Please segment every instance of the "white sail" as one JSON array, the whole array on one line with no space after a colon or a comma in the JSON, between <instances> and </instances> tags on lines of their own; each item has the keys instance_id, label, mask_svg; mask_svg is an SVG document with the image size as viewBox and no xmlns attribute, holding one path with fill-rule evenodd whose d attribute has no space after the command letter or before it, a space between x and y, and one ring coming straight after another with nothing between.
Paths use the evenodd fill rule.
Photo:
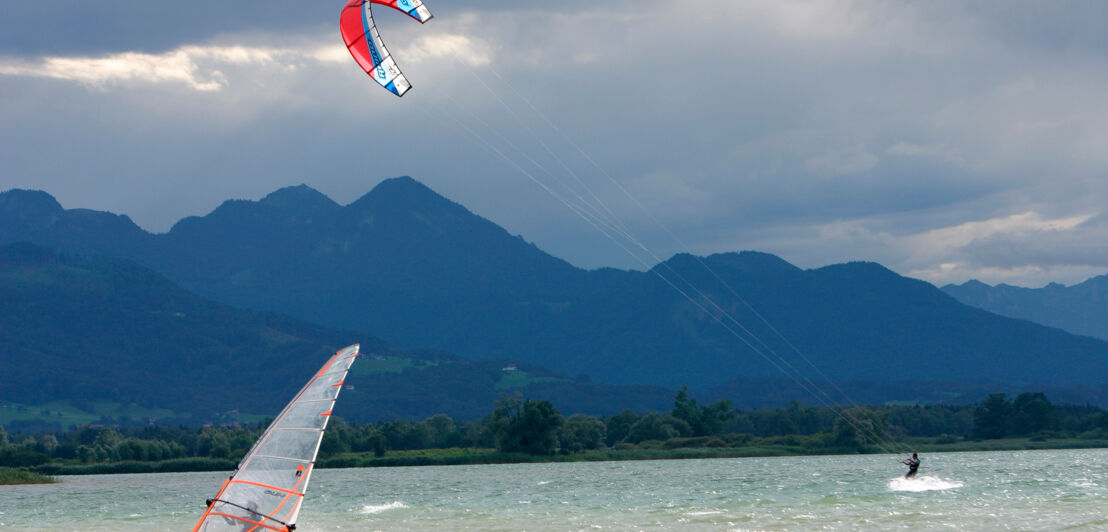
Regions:
<instances>
[{"instance_id":1,"label":"white sail","mask_svg":"<svg viewBox=\"0 0 1108 532\"><path fill-rule=\"evenodd\" d=\"M329 359L274 420L246 455L215 497L209 501L208 508L194 528L194 532L233 531L261 531L269 530L285 532L293 530L311 474L324 430L346 375L360 348L356 343L339 351Z\"/></svg>"}]
</instances>

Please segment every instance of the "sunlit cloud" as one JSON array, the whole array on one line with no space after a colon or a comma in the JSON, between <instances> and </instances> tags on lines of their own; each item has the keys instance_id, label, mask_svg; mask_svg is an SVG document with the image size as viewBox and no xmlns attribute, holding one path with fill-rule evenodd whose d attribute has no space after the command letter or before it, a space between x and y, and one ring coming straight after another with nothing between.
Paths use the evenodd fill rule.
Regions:
<instances>
[{"instance_id":1,"label":"sunlit cloud","mask_svg":"<svg viewBox=\"0 0 1108 532\"><path fill-rule=\"evenodd\" d=\"M489 64L491 60L491 48L488 43L461 34L439 33L419 36L414 43L402 49L404 61L418 62L433 59L443 58L456 59L471 66L479 66Z\"/></svg>"},{"instance_id":2,"label":"sunlit cloud","mask_svg":"<svg viewBox=\"0 0 1108 532\"><path fill-rule=\"evenodd\" d=\"M304 49L255 47L247 46L212 46L188 45L160 54L127 52L97 57L45 57L35 61L0 60L0 75L47 78L74 82L97 89L136 83L183 85L194 90L204 92L221 90L230 83L224 71L227 67L246 66L270 66L292 71L303 61L333 62L346 53L341 46Z\"/></svg>"},{"instance_id":3,"label":"sunlit cloud","mask_svg":"<svg viewBox=\"0 0 1108 532\"><path fill-rule=\"evenodd\" d=\"M1035 212L1026 212L1018 214L984 220L966 222L955 226L936 229L917 234L908 238L914 251L913 255L919 259L926 257L938 258L948 255L954 250L966 247L975 242L1000 234L1018 234L1056 232L1071 230L1096 216L1096 213L1057 218L1046 218Z\"/></svg>"},{"instance_id":4,"label":"sunlit cloud","mask_svg":"<svg viewBox=\"0 0 1108 532\"><path fill-rule=\"evenodd\" d=\"M1091 253L1087 242L1101 240L1105 237L1103 228L1090 224L1098 214L1084 214L1062 217L1048 217L1032 211L1018 214L970 222L899 237L885 236L890 245L904 251L903 274L939 284L958 283L974 278L988 282L1028 285L1044 284L1049 281L1075 281L1103 273L1108 254Z\"/></svg>"},{"instance_id":5,"label":"sunlit cloud","mask_svg":"<svg viewBox=\"0 0 1108 532\"><path fill-rule=\"evenodd\" d=\"M11 76L42 77L75 82L102 89L106 84L134 81L183 84L199 91L217 91L225 84L221 74L216 71L202 72L192 57L182 49L165 54L155 55L129 52L96 58L58 57L47 57L33 63L7 62L0 64L0 74Z\"/></svg>"},{"instance_id":6,"label":"sunlit cloud","mask_svg":"<svg viewBox=\"0 0 1108 532\"><path fill-rule=\"evenodd\" d=\"M775 236L759 244L766 249L775 248L785 256L796 258L802 266L817 267L827 263L822 258L838 249L850 249L854 260L871 260L895 267L901 274L941 285L975 279L990 283L1006 283L1038 287L1049 282L1075 283L1108 270L1108 251L1088 243L1108 239L1108 226L1103 225L1104 214L1087 214L1053 217L1034 211L1022 213L966 222L915 232L910 230L896 233L885 230L893 223L887 218L840 220L809 227L806 237ZM792 235L804 234L802 227L791 230Z\"/></svg>"},{"instance_id":7,"label":"sunlit cloud","mask_svg":"<svg viewBox=\"0 0 1108 532\"><path fill-rule=\"evenodd\" d=\"M341 63L345 64L352 61L351 54L345 47L340 44L328 45L318 47L311 50L305 55L321 63Z\"/></svg>"}]
</instances>

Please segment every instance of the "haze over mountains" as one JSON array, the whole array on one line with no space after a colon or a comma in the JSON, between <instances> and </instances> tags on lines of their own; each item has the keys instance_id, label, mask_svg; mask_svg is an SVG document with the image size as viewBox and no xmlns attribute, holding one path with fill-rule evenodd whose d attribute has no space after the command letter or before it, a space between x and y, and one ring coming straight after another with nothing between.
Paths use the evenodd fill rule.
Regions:
<instances>
[{"instance_id":1,"label":"haze over mountains","mask_svg":"<svg viewBox=\"0 0 1108 532\"><path fill-rule=\"evenodd\" d=\"M1069 287L1054 283L1038 289L1025 288L1002 284L992 286L974 280L958 285L943 285L942 290L963 303L1005 316L1023 319L1059 328L1072 333L1108 340L1108 275L1101 275Z\"/></svg>"},{"instance_id":2,"label":"haze over mountains","mask_svg":"<svg viewBox=\"0 0 1108 532\"><path fill-rule=\"evenodd\" d=\"M928 283L903 277L875 263L848 263L804 271L775 256L753 252L719 254L704 258L678 254L648 272L606 269L585 271L554 257L409 178L388 179L355 202L343 207L304 185L282 189L258 201L229 200L207 216L183 219L166 234L148 234L124 216L84 210L65 210L44 192L10 191L0 195L0 244L24 241L69 253L96 254L134 260L196 294L230 305L275 312L340 329L366 331L406 348L434 348L474 359L501 359L539 365L570 375L584 374L596 382L707 389L744 379L781 378L777 365L787 364L818 380L887 382L922 379L953 390L969 383L1071 387L1104 385L1108 371L1108 342L998 315L959 303ZM730 333L716 319L728 320L715 304L737 319ZM692 298L688 299L667 283L673 282Z\"/></svg>"}]
</instances>

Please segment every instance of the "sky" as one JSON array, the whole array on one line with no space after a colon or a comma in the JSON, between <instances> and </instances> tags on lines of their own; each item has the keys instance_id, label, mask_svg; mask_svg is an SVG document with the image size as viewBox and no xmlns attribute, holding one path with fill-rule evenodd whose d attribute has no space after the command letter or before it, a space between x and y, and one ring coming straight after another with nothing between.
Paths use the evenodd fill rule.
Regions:
<instances>
[{"instance_id":1,"label":"sky","mask_svg":"<svg viewBox=\"0 0 1108 532\"><path fill-rule=\"evenodd\" d=\"M226 199L258 199L282 187L305 183L344 205L388 178L407 175L578 267L647 268L677 252L769 251L805 269L863 259L938 285L972 280L1036 287L1051 282L1073 284L1108 272L1108 36L1108 2L935 2L749 0L700 4L653 0L622 1L429 0L434 19L423 25L380 5L373 12L381 35L414 89L399 99L374 84L349 57L337 29L343 0L196 1L164 3L106 0L64 3L0 0L0 190L22 188L48 191L64 206L124 213L149 232L166 232L182 217L207 214Z\"/></svg>"}]
</instances>

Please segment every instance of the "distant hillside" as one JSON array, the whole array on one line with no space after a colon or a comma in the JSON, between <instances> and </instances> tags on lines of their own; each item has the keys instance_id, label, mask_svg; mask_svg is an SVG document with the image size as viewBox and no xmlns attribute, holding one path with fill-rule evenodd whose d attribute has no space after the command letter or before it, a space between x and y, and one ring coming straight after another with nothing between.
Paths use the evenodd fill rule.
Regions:
<instances>
[{"instance_id":1,"label":"distant hillside","mask_svg":"<svg viewBox=\"0 0 1108 532\"><path fill-rule=\"evenodd\" d=\"M728 253L702 258L679 254L647 272L578 269L440 196L409 177L386 180L356 202L341 207L307 186L284 188L258 201L228 201L207 216L183 219L166 235L152 235L138 230L126 217L64 209L43 193L16 191L0 194L0 243L24 239L63 250L123 257L144 264L193 292L224 303L279 313L344 329L367 330L401 346L440 349L472 359L505 359L544 367L570 375L584 374L598 382L706 389L740 378L759 379L783 375L774 365L790 364L812 378L875 382L915 380L1033 384L1061 387L1101 385L1108 374L1108 343L965 306L927 283L902 277L874 263L849 263L804 271L777 257L757 252ZM719 313L707 301L717 303L757 337L737 338L718 324ZM766 341L770 361L750 349ZM688 300L668 283L675 282L693 299Z\"/></svg>"},{"instance_id":2,"label":"distant hillside","mask_svg":"<svg viewBox=\"0 0 1108 532\"><path fill-rule=\"evenodd\" d=\"M25 243L0 248L0 375L0 399L27 404L42 403L61 398L82 401L108 400L157 408L190 405L189 412L223 411L237 408L258 413L277 410L302 384L300 376L311 375L333 350L362 339L359 335L304 323L271 314L239 310L202 299L174 286L159 274L129 262L104 259L73 259ZM366 337L369 348L385 348L383 344Z\"/></svg>"},{"instance_id":3,"label":"distant hillside","mask_svg":"<svg viewBox=\"0 0 1108 532\"><path fill-rule=\"evenodd\" d=\"M401 351L367 335L314 325L273 314L242 310L205 300L173 285L162 276L128 261L66 257L26 243L0 247L0 404L39 405L59 401L91 411L93 403L107 401L152 411L161 410L174 421L209 421L232 411L262 416L275 414L336 348L359 342L366 357L355 365L338 412L349 420L421 419L441 412L465 420L488 414L501 393L526 392L528 396L549 398L567 412L611 413L620 408L666 408L672 401L674 391L655 387L621 387L585 382L527 364L505 372L506 361L466 361L442 353Z\"/></svg>"},{"instance_id":4,"label":"distant hillside","mask_svg":"<svg viewBox=\"0 0 1108 532\"><path fill-rule=\"evenodd\" d=\"M1005 316L1027 320L1065 330L1072 333L1108 340L1108 275L1101 275L1069 287L1054 283L1038 289L1023 288L1002 284L991 286L975 280L958 285L945 285L942 290L963 303Z\"/></svg>"}]
</instances>

